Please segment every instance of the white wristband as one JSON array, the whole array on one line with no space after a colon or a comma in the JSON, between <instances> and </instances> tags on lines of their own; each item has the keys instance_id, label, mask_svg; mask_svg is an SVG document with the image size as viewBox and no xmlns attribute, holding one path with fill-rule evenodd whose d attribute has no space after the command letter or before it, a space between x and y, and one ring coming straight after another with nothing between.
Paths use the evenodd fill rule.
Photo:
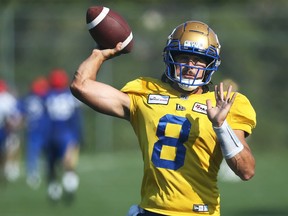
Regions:
<instances>
[{"instance_id":1,"label":"white wristband","mask_svg":"<svg viewBox=\"0 0 288 216\"><path fill-rule=\"evenodd\" d=\"M220 143L220 147L222 151L222 153L225 158L225 159L229 159L233 157L241 151L242 151L244 147L243 145L234 132L230 127L227 122L226 119L220 127L213 127L214 130Z\"/></svg>"}]
</instances>

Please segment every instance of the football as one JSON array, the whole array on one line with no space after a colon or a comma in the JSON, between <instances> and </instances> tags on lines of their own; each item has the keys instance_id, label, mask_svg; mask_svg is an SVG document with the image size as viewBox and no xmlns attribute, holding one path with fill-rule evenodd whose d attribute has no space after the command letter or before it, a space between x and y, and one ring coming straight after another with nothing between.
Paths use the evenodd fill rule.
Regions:
<instances>
[{"instance_id":1,"label":"football","mask_svg":"<svg viewBox=\"0 0 288 216\"><path fill-rule=\"evenodd\" d=\"M86 21L89 32L92 37L99 47L101 49L114 48L118 42L123 42L122 47L122 53L128 53L132 51L133 45L133 35L130 27L126 20L119 14L109 8L101 6L93 6L88 8L86 15Z\"/></svg>"}]
</instances>

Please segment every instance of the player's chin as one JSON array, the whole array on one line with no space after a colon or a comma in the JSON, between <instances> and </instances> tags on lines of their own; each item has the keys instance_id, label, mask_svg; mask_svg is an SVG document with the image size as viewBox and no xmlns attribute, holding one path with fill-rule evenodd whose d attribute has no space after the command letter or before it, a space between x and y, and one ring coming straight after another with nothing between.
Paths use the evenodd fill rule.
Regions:
<instances>
[{"instance_id":1,"label":"player's chin","mask_svg":"<svg viewBox=\"0 0 288 216\"><path fill-rule=\"evenodd\" d=\"M182 79L186 79L193 80L195 79L195 76L191 75L184 75L183 74Z\"/></svg>"}]
</instances>

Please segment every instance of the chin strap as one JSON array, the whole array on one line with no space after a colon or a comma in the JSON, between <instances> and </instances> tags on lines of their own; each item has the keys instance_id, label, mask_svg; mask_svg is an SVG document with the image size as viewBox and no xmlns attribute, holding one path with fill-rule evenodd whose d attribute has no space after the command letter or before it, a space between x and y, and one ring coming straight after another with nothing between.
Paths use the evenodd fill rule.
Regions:
<instances>
[{"instance_id":1,"label":"chin strap","mask_svg":"<svg viewBox=\"0 0 288 216\"><path fill-rule=\"evenodd\" d=\"M198 88L200 86L191 86L179 83L178 82L178 86L182 89L186 91L191 91L191 92Z\"/></svg>"}]
</instances>

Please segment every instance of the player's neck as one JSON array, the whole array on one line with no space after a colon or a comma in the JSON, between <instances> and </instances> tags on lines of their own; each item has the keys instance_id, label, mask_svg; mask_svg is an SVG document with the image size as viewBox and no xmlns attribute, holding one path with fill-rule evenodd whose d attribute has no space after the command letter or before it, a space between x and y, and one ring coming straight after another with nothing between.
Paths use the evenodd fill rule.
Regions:
<instances>
[{"instance_id":1,"label":"player's neck","mask_svg":"<svg viewBox=\"0 0 288 216\"><path fill-rule=\"evenodd\" d=\"M186 91L179 87L180 86L176 83L173 83L172 86L173 88L181 93L183 93L187 95L194 94L202 94L203 92L203 90L201 86L200 86L195 89L191 91Z\"/></svg>"}]
</instances>

